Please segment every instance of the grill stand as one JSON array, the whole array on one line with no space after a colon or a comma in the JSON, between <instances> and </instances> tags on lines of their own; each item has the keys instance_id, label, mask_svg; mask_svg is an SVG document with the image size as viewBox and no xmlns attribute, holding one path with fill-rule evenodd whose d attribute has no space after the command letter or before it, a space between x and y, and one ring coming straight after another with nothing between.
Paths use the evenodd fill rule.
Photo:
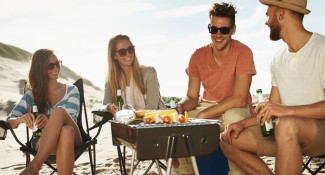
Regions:
<instances>
[{"instance_id":1,"label":"grill stand","mask_svg":"<svg viewBox=\"0 0 325 175\"><path fill-rule=\"evenodd\" d=\"M117 146L118 157L119 159L120 171L121 175L127 175L125 165L125 146L123 146L124 148L124 153L123 155L120 146ZM162 174L161 168L165 170L166 170L166 166L161 162L157 159L154 159L148 167L144 174L147 174L150 169L154 163L156 164L158 171L159 175L163 175ZM132 151L131 166L130 174L133 175L134 170L136 166L137 166L139 162L137 162L134 166L135 154L136 153L135 149L131 148Z\"/></svg>"},{"instance_id":2,"label":"grill stand","mask_svg":"<svg viewBox=\"0 0 325 175\"><path fill-rule=\"evenodd\" d=\"M175 152L175 150L177 142L177 136L169 136L168 139L167 147L166 156L168 159L166 171L166 175L171 175L172 160L173 160ZM194 148L192 142L191 136L189 135L183 135L183 137L185 141L187 150L190 156L193 168L195 175L199 175L199 173L194 152ZM123 159L123 156L121 151L120 146L117 146L120 168L121 175L126 175L125 163L125 159ZM160 175L162 175L161 166L164 170L165 169L164 165L157 159L153 160L152 161L152 162L148 168L149 170L154 162L155 163L156 163L157 168ZM136 165L134 166L135 155L136 151L132 148L131 170L129 174L133 175L134 167L138 166ZM147 170L145 174L149 171Z\"/></svg>"},{"instance_id":3,"label":"grill stand","mask_svg":"<svg viewBox=\"0 0 325 175\"><path fill-rule=\"evenodd\" d=\"M172 161L173 157L174 157L177 140L177 137L175 136L169 136L168 139L167 147L166 156L168 159L167 167L167 171L166 175L170 175L171 173ZM193 144L192 143L191 136L189 135L183 135L184 141L185 139L186 147L190 156L193 168L195 175L199 175L199 173L196 161L194 154Z\"/></svg>"}]
</instances>

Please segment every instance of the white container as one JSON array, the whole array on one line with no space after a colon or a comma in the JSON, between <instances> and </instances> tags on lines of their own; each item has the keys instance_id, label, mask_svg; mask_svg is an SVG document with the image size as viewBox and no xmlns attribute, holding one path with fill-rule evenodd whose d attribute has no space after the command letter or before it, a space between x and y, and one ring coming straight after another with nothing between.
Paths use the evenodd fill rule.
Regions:
<instances>
[{"instance_id":1,"label":"white container","mask_svg":"<svg viewBox=\"0 0 325 175\"><path fill-rule=\"evenodd\" d=\"M115 118L118 123L127 124L134 120L136 117L134 110L122 109L124 110L121 110L117 112L116 113L116 118Z\"/></svg>"}]
</instances>

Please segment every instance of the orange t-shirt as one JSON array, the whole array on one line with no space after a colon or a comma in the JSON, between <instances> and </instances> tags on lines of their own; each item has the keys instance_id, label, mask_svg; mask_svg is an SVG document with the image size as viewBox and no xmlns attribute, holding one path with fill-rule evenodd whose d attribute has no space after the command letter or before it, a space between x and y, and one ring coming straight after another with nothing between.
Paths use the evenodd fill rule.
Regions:
<instances>
[{"instance_id":1,"label":"orange t-shirt","mask_svg":"<svg viewBox=\"0 0 325 175\"><path fill-rule=\"evenodd\" d=\"M210 102L214 102L218 103L224 99L232 95L234 90L235 82L237 74L250 74L255 75L256 71L253 59L253 54L250 48L240 42L236 40L231 40L230 49L222 65L220 66L214 61L213 54L213 48L211 44L205 46L196 50L193 54L190 60L188 68L186 70L188 76L198 77L201 80L204 90L202 98L202 101ZM248 93L247 103L252 109L252 101L251 96L249 91Z\"/></svg>"}]
</instances>

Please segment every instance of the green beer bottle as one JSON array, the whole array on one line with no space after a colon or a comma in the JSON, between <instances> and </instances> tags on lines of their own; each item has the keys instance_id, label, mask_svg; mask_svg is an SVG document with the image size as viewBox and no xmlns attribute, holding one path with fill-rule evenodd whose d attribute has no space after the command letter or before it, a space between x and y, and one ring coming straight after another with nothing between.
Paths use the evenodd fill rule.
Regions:
<instances>
[{"instance_id":1,"label":"green beer bottle","mask_svg":"<svg viewBox=\"0 0 325 175\"><path fill-rule=\"evenodd\" d=\"M124 105L124 99L123 101L121 89L120 87L117 87L117 93L116 104L119 108L119 110L122 110Z\"/></svg>"},{"instance_id":2,"label":"green beer bottle","mask_svg":"<svg viewBox=\"0 0 325 175\"><path fill-rule=\"evenodd\" d=\"M261 125L261 122L264 116L264 114L261 118L260 122L260 126L263 137L268 137L266 136L274 135L274 129L273 125L272 120L268 122L266 120L264 124L265 125ZM262 90L260 89L258 89L256 90L258 103L264 102L265 100L263 96ZM259 108L258 113L263 109L261 108Z\"/></svg>"},{"instance_id":3,"label":"green beer bottle","mask_svg":"<svg viewBox=\"0 0 325 175\"><path fill-rule=\"evenodd\" d=\"M42 129L38 128L37 129L36 123L35 121L33 131L33 136L36 137L34 136L40 137L42 132ZM36 103L33 102L32 108L32 112L35 117L35 119L37 118L38 114L38 109Z\"/></svg>"}]
</instances>

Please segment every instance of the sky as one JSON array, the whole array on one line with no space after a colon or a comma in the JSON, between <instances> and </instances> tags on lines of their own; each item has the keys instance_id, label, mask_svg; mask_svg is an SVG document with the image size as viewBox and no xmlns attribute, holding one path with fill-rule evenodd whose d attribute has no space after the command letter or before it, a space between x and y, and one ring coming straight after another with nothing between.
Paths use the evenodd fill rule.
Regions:
<instances>
[{"instance_id":1,"label":"sky","mask_svg":"<svg viewBox=\"0 0 325 175\"><path fill-rule=\"evenodd\" d=\"M103 88L107 72L107 49L109 39L118 34L127 34L135 46L137 56L141 65L153 66L157 70L161 95L166 96L176 96L180 97L186 95L188 79L185 71L191 56L196 49L206 45L211 42L207 27L209 23L208 11L213 3L231 2L237 7L236 22L237 29L233 38L242 42L252 49L257 73L253 78L250 93L255 94L256 89L262 89L264 93L269 93L271 88L271 79L269 69L270 62L277 51L286 45L280 40L276 42L269 39L269 28L264 24L267 19L265 14L267 7L254 0L213 1L205 0L54 0L0 0L0 42L16 46L32 53L41 48L49 48L54 50L58 58L62 60L63 64L82 76L90 80L96 85ZM310 14L305 16L304 25L307 30L325 35L325 24L321 22L325 20L325 0L309 0L307 8L311 10Z\"/></svg>"}]
</instances>

